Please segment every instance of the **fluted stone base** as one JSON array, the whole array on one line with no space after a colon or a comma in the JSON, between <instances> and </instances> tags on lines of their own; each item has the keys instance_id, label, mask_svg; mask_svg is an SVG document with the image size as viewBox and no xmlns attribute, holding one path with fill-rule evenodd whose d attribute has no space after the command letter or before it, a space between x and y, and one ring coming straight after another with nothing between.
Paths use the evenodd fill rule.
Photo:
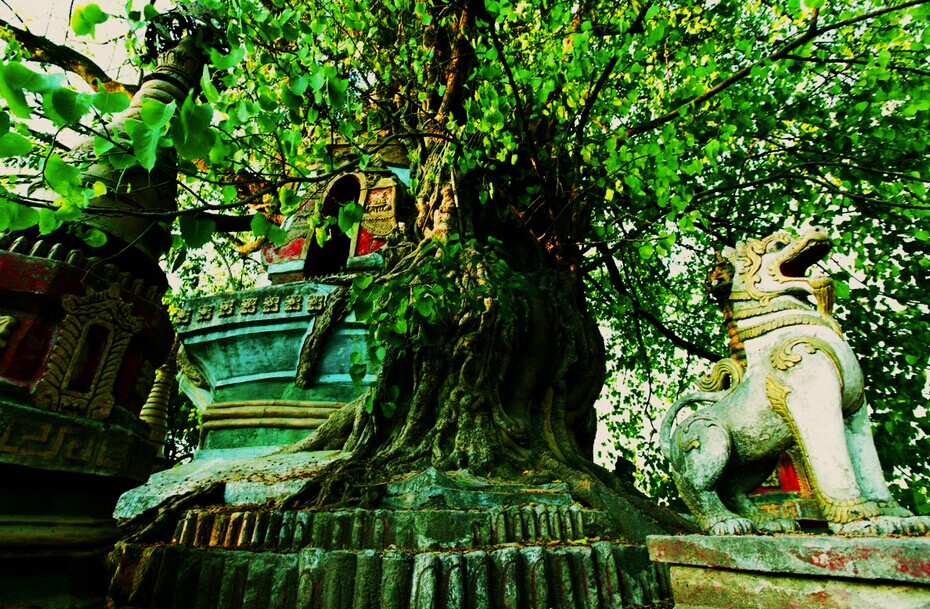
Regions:
<instances>
[{"instance_id":1,"label":"fluted stone base","mask_svg":"<svg viewBox=\"0 0 930 609\"><path fill-rule=\"evenodd\" d=\"M426 510L384 509L326 512L249 510L191 510L181 516L169 544L121 544L115 556L118 568L111 587L111 599L116 607L188 608L223 607L352 609L399 608L553 608L604 609L649 603L669 596L667 576L650 561L645 547L602 538L610 527L605 513L579 508L531 505L482 510Z\"/></svg>"}]
</instances>

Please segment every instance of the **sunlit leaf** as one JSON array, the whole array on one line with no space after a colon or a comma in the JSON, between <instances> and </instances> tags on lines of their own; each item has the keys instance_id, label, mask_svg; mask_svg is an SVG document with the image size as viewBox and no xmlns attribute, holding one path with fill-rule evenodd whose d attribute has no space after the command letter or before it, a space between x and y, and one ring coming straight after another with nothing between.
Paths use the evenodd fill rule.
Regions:
<instances>
[{"instance_id":1,"label":"sunlit leaf","mask_svg":"<svg viewBox=\"0 0 930 609\"><path fill-rule=\"evenodd\" d=\"M86 35L94 36L96 25L103 23L108 19L109 15L101 10L99 5L92 3L75 7L72 13L70 22L72 30L79 36Z\"/></svg>"}]
</instances>

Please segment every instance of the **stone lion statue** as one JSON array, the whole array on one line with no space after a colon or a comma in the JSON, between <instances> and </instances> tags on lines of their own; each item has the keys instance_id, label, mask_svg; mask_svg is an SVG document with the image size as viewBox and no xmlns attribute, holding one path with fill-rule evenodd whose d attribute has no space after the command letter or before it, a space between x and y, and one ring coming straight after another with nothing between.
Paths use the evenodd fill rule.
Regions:
<instances>
[{"instance_id":1,"label":"stone lion statue","mask_svg":"<svg viewBox=\"0 0 930 609\"><path fill-rule=\"evenodd\" d=\"M887 488L873 442L864 396L862 371L831 312L835 301L832 279L808 275L808 270L828 255L832 241L818 229L795 238L781 232L760 240L750 239L724 251L707 284L722 305L730 339L731 358L720 361L698 384L698 390L680 398L668 412L660 430L661 450L672 466L672 478L700 527L711 535L793 531L799 527L794 520L777 518L756 508L748 496L773 471L780 453L797 445L817 500L833 532L858 535L923 534L930 528L929 517L916 517L894 500ZM712 402L676 424L680 409L695 402Z\"/></svg>"}]
</instances>

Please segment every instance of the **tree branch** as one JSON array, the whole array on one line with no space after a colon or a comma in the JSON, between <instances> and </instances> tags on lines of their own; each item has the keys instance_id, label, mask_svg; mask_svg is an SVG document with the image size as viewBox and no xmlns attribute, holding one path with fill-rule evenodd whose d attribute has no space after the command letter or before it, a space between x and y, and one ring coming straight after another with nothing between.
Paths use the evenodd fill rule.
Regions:
<instances>
[{"instance_id":1,"label":"tree branch","mask_svg":"<svg viewBox=\"0 0 930 609\"><path fill-rule=\"evenodd\" d=\"M109 92L121 92L130 96L137 90L136 86L119 82L111 78L100 66L84 55L68 47L57 44L44 37L38 36L26 30L19 29L0 18L0 38L7 40L15 40L31 54L33 60L45 64L56 66L79 76L96 91L103 89Z\"/></svg>"},{"instance_id":2,"label":"tree branch","mask_svg":"<svg viewBox=\"0 0 930 609\"><path fill-rule=\"evenodd\" d=\"M603 260L608 272L608 277L612 286L617 293L628 297L636 314L647 321L651 325L663 336L675 345L699 357L715 362L721 359L720 355L682 338L666 326L654 315L642 308L623 283L619 270L609 248L603 243L597 243L596 247Z\"/></svg>"},{"instance_id":3,"label":"tree branch","mask_svg":"<svg viewBox=\"0 0 930 609\"><path fill-rule=\"evenodd\" d=\"M929 0L910 0L910 1L880 9L829 25L818 28L816 25L819 14L818 10L814 10L810 25L806 31L776 51L740 70L711 89L683 103L677 108L666 114L636 126L629 128L626 132L627 138L652 130L669 122L681 116L682 109L691 106L696 106L714 97L731 86L747 77L754 67L786 58L796 49L825 33L878 17L882 15L927 3Z\"/></svg>"}]
</instances>

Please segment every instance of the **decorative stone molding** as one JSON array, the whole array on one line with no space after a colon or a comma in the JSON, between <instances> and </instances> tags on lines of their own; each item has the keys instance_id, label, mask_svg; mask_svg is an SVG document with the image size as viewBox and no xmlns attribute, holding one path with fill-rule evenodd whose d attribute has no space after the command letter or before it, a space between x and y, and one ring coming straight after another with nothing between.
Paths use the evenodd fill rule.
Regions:
<instances>
[{"instance_id":1,"label":"decorative stone molding","mask_svg":"<svg viewBox=\"0 0 930 609\"><path fill-rule=\"evenodd\" d=\"M253 297L249 297L243 299L241 303L240 311L242 315L251 315L257 313L257 307L258 299Z\"/></svg>"},{"instance_id":2,"label":"decorative stone molding","mask_svg":"<svg viewBox=\"0 0 930 609\"><path fill-rule=\"evenodd\" d=\"M281 301L280 296L268 296L263 299L262 304L262 312L267 314L270 313L275 313L279 311Z\"/></svg>"},{"instance_id":3,"label":"decorative stone molding","mask_svg":"<svg viewBox=\"0 0 930 609\"><path fill-rule=\"evenodd\" d=\"M65 417L31 409L5 405L0 417L0 461L28 466L106 475L115 475L144 481L151 472L151 466L154 450L151 446L140 442L138 437L127 431L118 432L103 424L89 419Z\"/></svg>"},{"instance_id":4,"label":"decorative stone molding","mask_svg":"<svg viewBox=\"0 0 930 609\"><path fill-rule=\"evenodd\" d=\"M219 317L228 317L234 315L235 304L235 300L227 300L221 302L219 308Z\"/></svg>"},{"instance_id":5,"label":"decorative stone molding","mask_svg":"<svg viewBox=\"0 0 930 609\"><path fill-rule=\"evenodd\" d=\"M307 301L307 313L321 313L325 308L326 300L326 296L322 295L309 295Z\"/></svg>"},{"instance_id":6,"label":"decorative stone molding","mask_svg":"<svg viewBox=\"0 0 930 609\"><path fill-rule=\"evenodd\" d=\"M300 311L302 306L303 300L303 294L292 294L285 297L284 311L289 312L296 312Z\"/></svg>"},{"instance_id":7,"label":"decorative stone molding","mask_svg":"<svg viewBox=\"0 0 930 609\"><path fill-rule=\"evenodd\" d=\"M114 388L124 355L131 339L143 327L143 320L132 315L133 305L122 300L118 286L113 285L105 291L97 292L89 288L85 297L66 296L61 303L66 312L61 329L53 345L45 373L36 386L33 397L35 404L44 408L96 419L106 419L115 405Z\"/></svg>"},{"instance_id":8,"label":"decorative stone molding","mask_svg":"<svg viewBox=\"0 0 930 609\"><path fill-rule=\"evenodd\" d=\"M18 321L14 316L7 315L5 316L0 316L0 351L6 348L9 339Z\"/></svg>"},{"instance_id":9,"label":"decorative stone molding","mask_svg":"<svg viewBox=\"0 0 930 609\"><path fill-rule=\"evenodd\" d=\"M197 320L200 322L208 321L212 319L214 310L213 306L207 305L199 307L198 311Z\"/></svg>"}]
</instances>

